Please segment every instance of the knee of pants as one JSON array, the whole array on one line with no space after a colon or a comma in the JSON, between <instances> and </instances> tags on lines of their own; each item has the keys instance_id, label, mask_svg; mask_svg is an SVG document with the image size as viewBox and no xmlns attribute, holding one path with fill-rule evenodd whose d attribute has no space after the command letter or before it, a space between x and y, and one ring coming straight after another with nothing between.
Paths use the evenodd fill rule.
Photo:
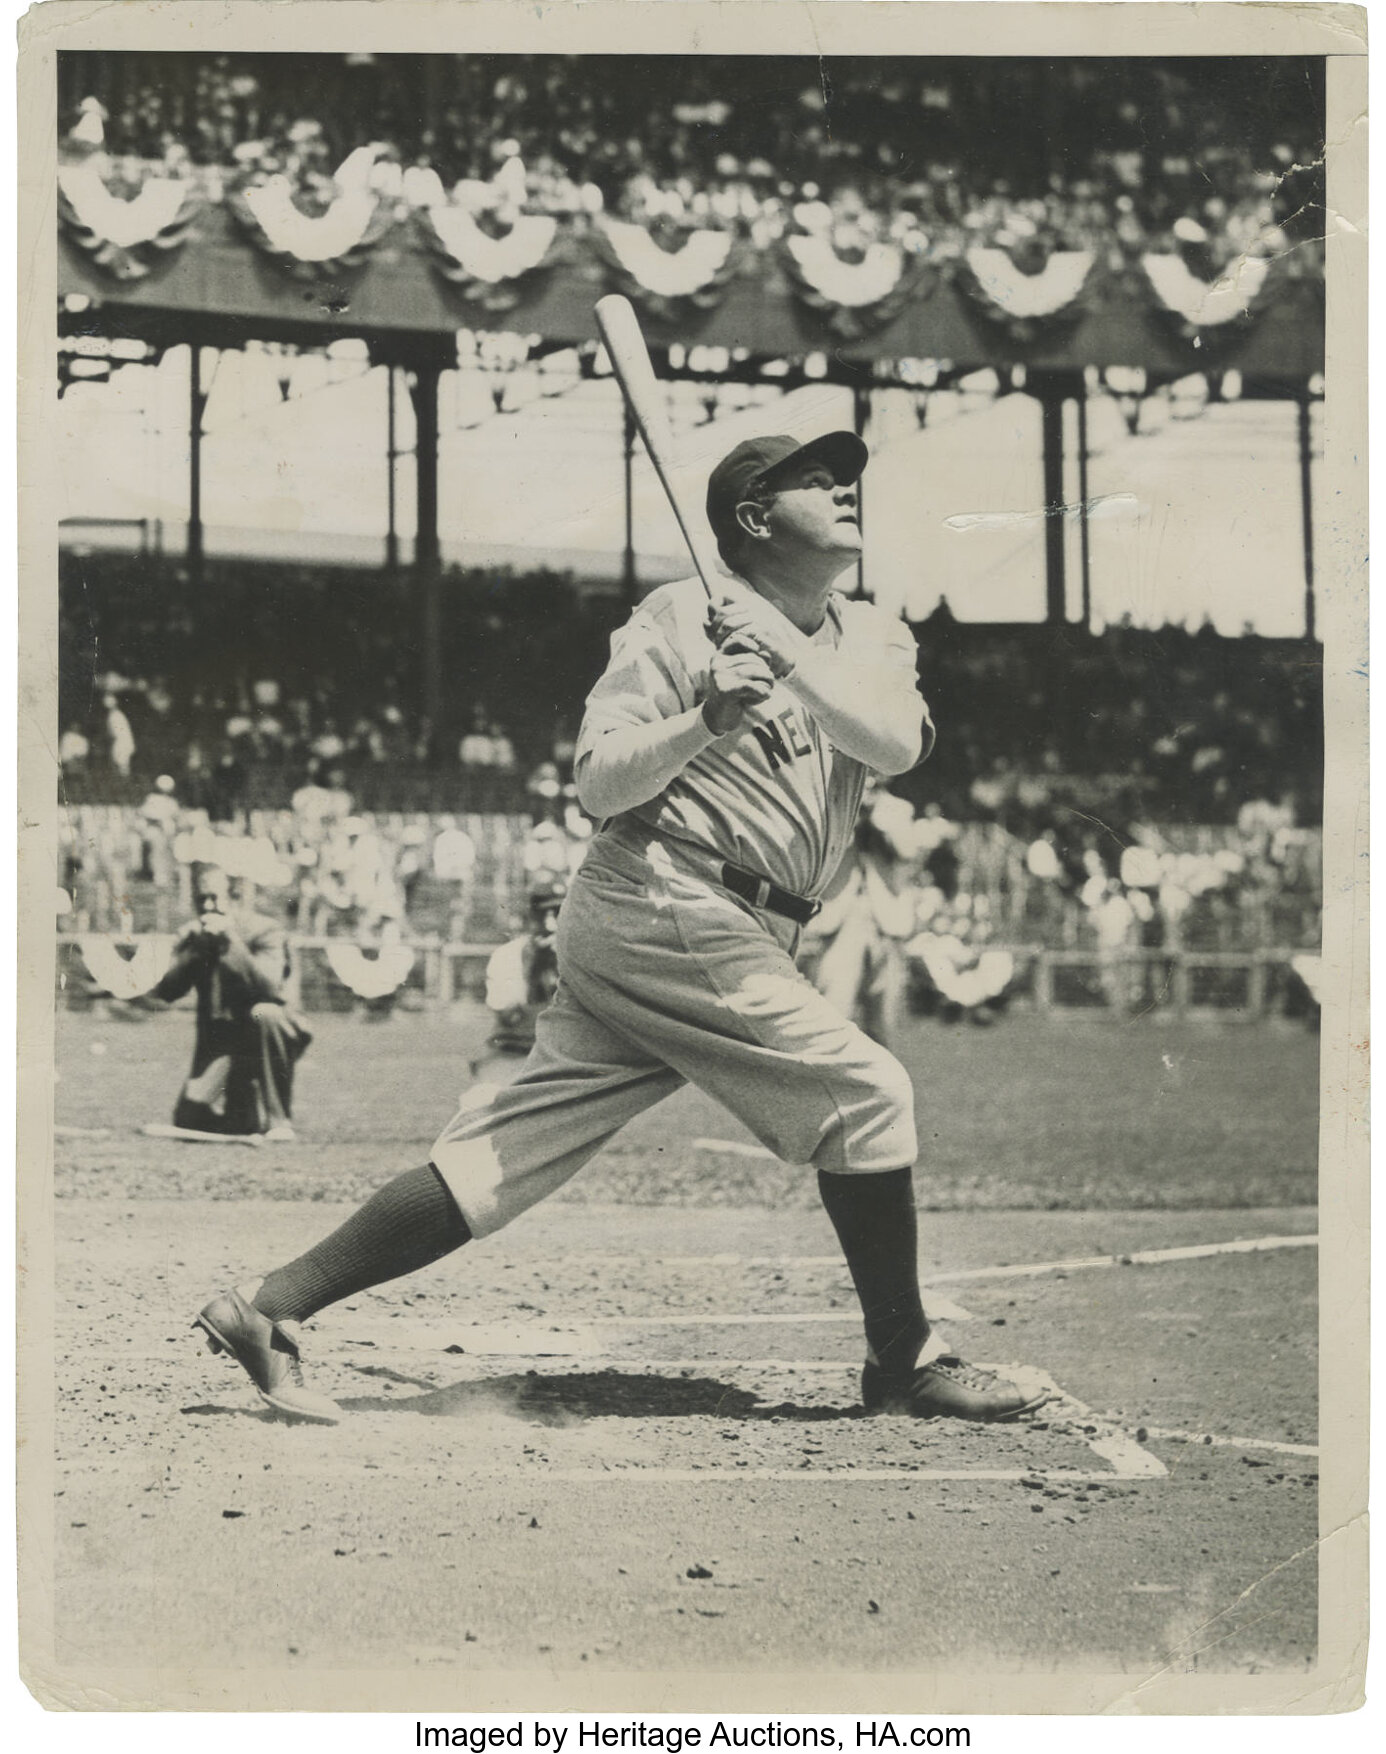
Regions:
<instances>
[{"instance_id":1,"label":"knee of pants","mask_svg":"<svg viewBox=\"0 0 1386 1754\"><path fill-rule=\"evenodd\" d=\"M880 1118L876 1131L878 1138L890 1138L900 1156L900 1166L914 1161L916 1143L913 1084L906 1070L894 1056L885 1049L879 1049L873 1077L880 1114Z\"/></svg>"}]
</instances>

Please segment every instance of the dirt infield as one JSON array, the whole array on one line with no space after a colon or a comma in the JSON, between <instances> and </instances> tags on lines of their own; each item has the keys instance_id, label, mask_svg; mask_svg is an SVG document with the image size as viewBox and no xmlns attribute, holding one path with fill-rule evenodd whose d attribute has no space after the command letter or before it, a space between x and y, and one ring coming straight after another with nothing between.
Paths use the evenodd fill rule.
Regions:
<instances>
[{"instance_id":1,"label":"dirt infield","mask_svg":"<svg viewBox=\"0 0 1386 1754\"><path fill-rule=\"evenodd\" d=\"M340 1674L410 1671L461 1706L508 1674L597 1677L658 1672L904 1676L942 1667L1001 1675L1088 1667L1131 1676L1310 1668L1316 1651L1316 1253L1310 1207L1236 1201L1252 1189L1306 1185L1292 1132L1253 1165L1229 1126L1204 1135L1199 1210L1133 1199L1098 1210L945 1209L922 1218L925 1297L948 1339L971 1358L1042 1375L1056 1396L1032 1424L997 1428L862 1417L857 1399L860 1327L826 1218L808 1201L775 1206L779 1166L691 1144L699 1136L745 1147L724 1115L687 1111L663 1131L684 1198L636 1205L608 1198L631 1178L637 1152L592 1167L596 1189L548 1205L427 1272L329 1311L306 1332L314 1382L340 1398L348 1416L338 1429L289 1427L267 1414L238 1370L201 1350L189 1320L210 1291L307 1246L348 1209L312 1192L366 1138L334 1138L305 1076L299 1144L244 1152L139 1140L157 1044L165 1090L181 1061L171 1019L128 1029L91 1016L63 1022L59 1122L107 1129L58 1139L54 1654L60 1669L169 1699L192 1673L253 1672L267 1705L286 1678L324 1677L324 1705L347 1705ZM1194 1041L1206 1059L1260 1064L1264 1101L1245 1120L1259 1136L1313 1043L1227 1032ZM1067 1160L1094 1160L1100 1143L1075 1113L1063 1161L1043 1123L1029 1136L1031 1181L1063 1188ZM374 1179L418 1157L405 1075L384 1087L397 1132ZM1069 1054L1077 1037L1062 1028L1007 1043L1008 1057ZM976 1093L974 1080L952 1111L960 1133L975 1128L1007 1091ZM380 1052L424 1039L413 1020L355 1030ZM355 1086L361 1133L385 1126L364 1081ZM952 1054L955 1036L920 1030L915 1055ZM1005 1104L1014 1162L1028 1144L1019 1109ZM1113 1160L1109 1193L1137 1186L1128 1160ZM334 1044L317 1043L321 1081Z\"/></svg>"}]
</instances>

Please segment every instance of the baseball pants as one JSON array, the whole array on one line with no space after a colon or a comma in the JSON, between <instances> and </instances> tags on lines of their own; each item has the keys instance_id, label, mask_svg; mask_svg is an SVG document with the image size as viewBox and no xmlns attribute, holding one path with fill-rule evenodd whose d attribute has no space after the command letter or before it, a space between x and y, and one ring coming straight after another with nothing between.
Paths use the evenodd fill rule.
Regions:
<instances>
[{"instance_id":1,"label":"baseball pants","mask_svg":"<svg viewBox=\"0 0 1386 1754\"><path fill-rule=\"evenodd\" d=\"M567 1181L627 1122L689 1081L723 1103L766 1147L784 1160L838 1173L873 1173L912 1165L916 1154L912 1086L900 1063L830 1005L793 965L798 928L779 916L754 911L721 888L688 850L652 837L638 845L625 829L597 837L563 907L558 930L559 989L538 1021L535 1047L513 1084L472 1088L430 1153L475 1237L494 1232Z\"/></svg>"}]
</instances>

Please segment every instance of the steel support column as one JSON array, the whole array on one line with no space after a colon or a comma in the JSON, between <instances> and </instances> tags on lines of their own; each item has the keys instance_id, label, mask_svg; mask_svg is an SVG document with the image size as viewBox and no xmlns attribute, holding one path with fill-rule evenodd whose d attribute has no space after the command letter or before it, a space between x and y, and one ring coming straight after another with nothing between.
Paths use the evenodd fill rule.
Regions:
<instances>
[{"instance_id":1,"label":"steel support column","mask_svg":"<svg viewBox=\"0 0 1386 1754\"><path fill-rule=\"evenodd\" d=\"M438 510L439 386L442 368L435 362L415 364L410 377L410 391L415 413L416 444L417 517L414 560L420 648L419 678L422 709L433 735L437 736L442 702L441 669L442 660L441 567Z\"/></svg>"},{"instance_id":2,"label":"steel support column","mask_svg":"<svg viewBox=\"0 0 1386 1754\"><path fill-rule=\"evenodd\" d=\"M396 414L396 368L392 362L385 366L387 373L387 528L385 548L385 566L391 577L397 572L399 559L397 521L397 460L398 456Z\"/></svg>"},{"instance_id":3,"label":"steel support column","mask_svg":"<svg viewBox=\"0 0 1386 1754\"><path fill-rule=\"evenodd\" d=\"M1066 619L1066 590L1064 545L1063 434L1064 389L1057 380L1049 378L1036 390L1041 404L1045 556L1045 620L1052 625L1062 625Z\"/></svg>"},{"instance_id":4,"label":"steel support column","mask_svg":"<svg viewBox=\"0 0 1386 1754\"><path fill-rule=\"evenodd\" d=\"M204 577L204 535L202 515L201 453L203 432L203 420L207 399L201 380L201 346L194 341L190 346L189 391L189 482L186 560L190 583L200 588Z\"/></svg>"},{"instance_id":5,"label":"steel support column","mask_svg":"<svg viewBox=\"0 0 1386 1754\"><path fill-rule=\"evenodd\" d=\"M869 387L862 385L853 385L853 417L854 431L858 437L864 438L871 417L871 396ZM864 477L857 482L857 512L858 524L863 546L856 568L856 595L863 597L867 595L864 566L865 517L864 504Z\"/></svg>"},{"instance_id":6,"label":"steel support column","mask_svg":"<svg viewBox=\"0 0 1386 1754\"><path fill-rule=\"evenodd\" d=\"M1081 623L1085 633L1092 630L1092 616L1089 513L1087 399L1086 385L1082 385L1076 395L1079 496L1081 589Z\"/></svg>"}]
</instances>

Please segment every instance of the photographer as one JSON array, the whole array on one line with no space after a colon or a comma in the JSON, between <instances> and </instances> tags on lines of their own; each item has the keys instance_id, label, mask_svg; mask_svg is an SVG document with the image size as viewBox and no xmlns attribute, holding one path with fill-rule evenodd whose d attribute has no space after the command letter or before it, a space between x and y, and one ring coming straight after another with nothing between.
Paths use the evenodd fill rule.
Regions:
<instances>
[{"instance_id":1,"label":"photographer","mask_svg":"<svg viewBox=\"0 0 1386 1754\"><path fill-rule=\"evenodd\" d=\"M198 999L193 1063L175 1106L173 1124L180 1129L234 1135L262 1135L273 1141L292 1140L291 1108L294 1069L312 1036L284 1002L284 985L290 971L285 935L272 920L231 910L229 878L219 867L203 867L193 887L197 916L178 936L169 968L150 996L169 1004L194 989Z\"/></svg>"}]
</instances>

